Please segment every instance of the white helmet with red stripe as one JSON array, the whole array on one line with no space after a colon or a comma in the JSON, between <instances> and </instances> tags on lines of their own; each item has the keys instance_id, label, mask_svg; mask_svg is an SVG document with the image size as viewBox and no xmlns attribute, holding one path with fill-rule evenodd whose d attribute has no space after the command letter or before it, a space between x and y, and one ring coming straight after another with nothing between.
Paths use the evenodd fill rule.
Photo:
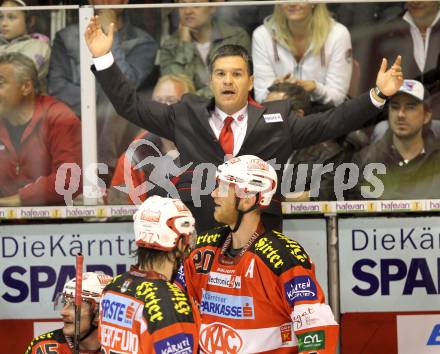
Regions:
<instances>
[{"instance_id":1,"label":"white helmet with red stripe","mask_svg":"<svg viewBox=\"0 0 440 354\"><path fill-rule=\"evenodd\" d=\"M82 274L82 290L81 295L82 299L91 302L100 303L101 296L102 292L107 284L109 284L113 277L102 273L91 272L87 272ZM76 278L74 278L65 283L63 291L64 298L75 298Z\"/></svg>"},{"instance_id":2,"label":"white helmet with red stripe","mask_svg":"<svg viewBox=\"0 0 440 354\"><path fill-rule=\"evenodd\" d=\"M183 236L186 245L189 245L193 235L195 234L195 221L191 213L181 200L156 196L151 196L141 205L133 217L134 221L134 226L135 240L138 247L154 249L164 251L170 251L176 248L179 238Z\"/></svg>"},{"instance_id":3,"label":"white helmet with red stripe","mask_svg":"<svg viewBox=\"0 0 440 354\"><path fill-rule=\"evenodd\" d=\"M257 199L256 203L260 208L264 208L270 205L272 197L275 193L277 188L277 175L275 169L269 164L257 156L251 155L243 155L231 159L221 165L218 166L216 176L218 180L234 184L236 187L236 193L239 195L257 194Z\"/></svg>"}]
</instances>

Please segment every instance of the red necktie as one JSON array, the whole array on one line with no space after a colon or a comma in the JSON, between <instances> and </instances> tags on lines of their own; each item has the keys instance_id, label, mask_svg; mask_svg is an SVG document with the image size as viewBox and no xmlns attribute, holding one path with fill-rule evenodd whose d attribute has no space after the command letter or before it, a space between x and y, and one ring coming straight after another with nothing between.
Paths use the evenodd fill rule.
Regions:
<instances>
[{"instance_id":1,"label":"red necktie","mask_svg":"<svg viewBox=\"0 0 440 354\"><path fill-rule=\"evenodd\" d=\"M224 121L224 125L220 133L219 138L219 142L223 150L226 155L233 155L234 145L234 137L233 132L231 127L231 123L235 120L230 116L228 116Z\"/></svg>"}]
</instances>

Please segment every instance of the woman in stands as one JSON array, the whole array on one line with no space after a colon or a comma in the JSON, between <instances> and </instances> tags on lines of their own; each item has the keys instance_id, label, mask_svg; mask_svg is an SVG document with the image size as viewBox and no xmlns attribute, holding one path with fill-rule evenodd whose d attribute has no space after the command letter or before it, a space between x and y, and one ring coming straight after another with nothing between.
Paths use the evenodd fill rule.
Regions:
<instances>
[{"instance_id":1,"label":"woman in stands","mask_svg":"<svg viewBox=\"0 0 440 354\"><path fill-rule=\"evenodd\" d=\"M255 81L254 86L257 101L262 101L268 93L267 89L276 81L288 80L300 84L311 94L312 101L327 105L337 105L343 102L347 94L350 84L352 69L352 50L350 34L346 27L332 19L325 4L290 3L275 6L273 14L265 20L263 24L254 31L252 49L254 64Z\"/></svg>"}]
</instances>

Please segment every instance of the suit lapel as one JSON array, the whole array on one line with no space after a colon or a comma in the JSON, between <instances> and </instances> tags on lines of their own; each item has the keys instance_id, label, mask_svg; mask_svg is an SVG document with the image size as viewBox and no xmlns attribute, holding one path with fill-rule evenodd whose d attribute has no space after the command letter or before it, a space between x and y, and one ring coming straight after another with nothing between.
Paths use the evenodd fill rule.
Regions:
<instances>
[{"instance_id":1,"label":"suit lapel","mask_svg":"<svg viewBox=\"0 0 440 354\"><path fill-rule=\"evenodd\" d=\"M208 104L201 105L194 109L195 114L199 121L202 127L202 134L208 134L207 141L211 143L215 150L214 149L215 156L220 160L218 161L223 162L224 152L209 123L209 119L215 107L213 98Z\"/></svg>"},{"instance_id":2,"label":"suit lapel","mask_svg":"<svg viewBox=\"0 0 440 354\"><path fill-rule=\"evenodd\" d=\"M244 140L239 152L238 155L241 155L243 150L250 135L255 128L262 115L265 111L266 109L265 107L253 102L249 102L248 107L248 117L247 128Z\"/></svg>"},{"instance_id":3,"label":"suit lapel","mask_svg":"<svg viewBox=\"0 0 440 354\"><path fill-rule=\"evenodd\" d=\"M208 133L212 139L216 140L215 134L214 133L209 123L209 119L213 108L214 107L213 100L210 100L208 104L205 104L197 106L194 110L195 110L195 115L198 119L199 121L202 126L203 131L209 132Z\"/></svg>"}]
</instances>

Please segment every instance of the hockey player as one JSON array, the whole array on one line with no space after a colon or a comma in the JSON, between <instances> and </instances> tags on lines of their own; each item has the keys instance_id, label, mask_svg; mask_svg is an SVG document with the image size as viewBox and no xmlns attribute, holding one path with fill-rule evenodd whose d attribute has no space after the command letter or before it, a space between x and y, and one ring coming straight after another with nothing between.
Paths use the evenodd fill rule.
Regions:
<instances>
[{"instance_id":1,"label":"hockey player","mask_svg":"<svg viewBox=\"0 0 440 354\"><path fill-rule=\"evenodd\" d=\"M27 349L25 354L73 354L73 342L75 323L74 305L75 303L75 287L76 283L75 278L68 281L64 286L63 292L55 299L55 308L61 307L61 314L64 324L63 328L44 334L34 338ZM80 325L80 353L101 353L100 346L98 339L98 313L101 296L103 289L113 279L109 276L104 274L91 272L83 273L82 290L82 299Z\"/></svg>"},{"instance_id":2,"label":"hockey player","mask_svg":"<svg viewBox=\"0 0 440 354\"><path fill-rule=\"evenodd\" d=\"M207 354L226 353L304 353L325 354L336 353L338 326L329 306L324 303L324 295L316 279L314 265L301 245L278 232L264 229L261 219L261 209L269 205L277 186L277 176L275 170L266 162L255 156L247 155L233 158L217 168L217 186L212 195L215 205L214 216L217 222L227 225L196 237L195 247L185 262L185 272L188 294L200 304L201 323L199 343L202 351Z\"/></svg>"},{"instance_id":3,"label":"hockey player","mask_svg":"<svg viewBox=\"0 0 440 354\"><path fill-rule=\"evenodd\" d=\"M137 264L127 272L118 276L105 288L101 305L99 335L103 353L130 353L134 354L173 353L185 354L198 353L198 329L199 317L188 297L175 285L170 282L180 265L194 235L195 223L191 213L180 200L153 196L144 202L134 216L134 230L137 249Z\"/></svg>"}]
</instances>

